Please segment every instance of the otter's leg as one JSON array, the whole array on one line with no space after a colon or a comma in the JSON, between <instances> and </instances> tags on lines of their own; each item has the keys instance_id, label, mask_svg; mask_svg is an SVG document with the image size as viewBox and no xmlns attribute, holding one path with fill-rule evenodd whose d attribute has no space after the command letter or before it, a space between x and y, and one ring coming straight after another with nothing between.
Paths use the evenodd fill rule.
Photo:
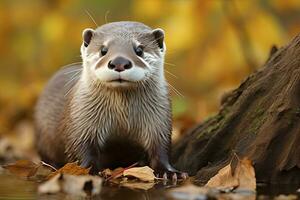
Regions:
<instances>
[{"instance_id":1,"label":"otter's leg","mask_svg":"<svg viewBox=\"0 0 300 200\"><path fill-rule=\"evenodd\" d=\"M90 172L90 174L98 174L98 173L101 169L101 168L99 160L100 156L100 150L96 147L93 145L90 146L90 147L86 149L82 155L82 159L81 164L82 167L87 168L91 167Z\"/></svg>"},{"instance_id":2,"label":"otter's leg","mask_svg":"<svg viewBox=\"0 0 300 200\"><path fill-rule=\"evenodd\" d=\"M161 144L160 145L156 145L149 153L150 157L150 167L152 168L161 175L164 176L166 176L170 178L175 176L183 179L187 178L187 174L176 169L170 164L169 159L169 153L167 149L163 148Z\"/></svg>"}]
</instances>

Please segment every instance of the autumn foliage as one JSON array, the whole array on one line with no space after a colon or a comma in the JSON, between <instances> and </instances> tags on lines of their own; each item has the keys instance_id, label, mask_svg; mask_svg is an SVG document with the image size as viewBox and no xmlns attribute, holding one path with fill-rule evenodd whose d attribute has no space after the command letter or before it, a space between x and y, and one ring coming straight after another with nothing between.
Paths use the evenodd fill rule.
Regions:
<instances>
[{"instance_id":1,"label":"autumn foliage","mask_svg":"<svg viewBox=\"0 0 300 200\"><path fill-rule=\"evenodd\" d=\"M153 27L162 27L166 33L167 55L165 68L178 78L166 72L167 79L185 98L173 93L173 111L176 122L175 130L180 131L189 127L217 111L220 98L224 92L234 88L246 75L259 67L267 59L269 50L273 44L281 46L300 31L298 18L292 16L300 9L300 1L288 0L284 1L276 0L269 1L255 0L209 0L199 1L195 0L187 1L140 0L122 1L76 1L0 1L0 44L0 135L18 133L23 128L24 120L31 120L34 103L45 83L56 70L65 65L80 61L79 49L81 42L81 33L84 28L96 26L87 13L91 14L98 25L111 21L130 20L140 21Z\"/></svg>"}]
</instances>

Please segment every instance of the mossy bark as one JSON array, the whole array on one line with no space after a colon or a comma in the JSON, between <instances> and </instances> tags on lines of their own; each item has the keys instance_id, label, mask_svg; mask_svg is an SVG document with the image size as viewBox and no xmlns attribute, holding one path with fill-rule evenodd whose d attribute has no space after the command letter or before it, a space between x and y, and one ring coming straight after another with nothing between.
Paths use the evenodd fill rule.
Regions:
<instances>
[{"instance_id":1,"label":"mossy bark","mask_svg":"<svg viewBox=\"0 0 300 200\"><path fill-rule=\"evenodd\" d=\"M287 46L281 48L272 55L261 69L252 74L236 89L226 96L223 100L219 113L191 130L186 136L173 147L173 158L176 167L195 176L197 180L203 183L207 182L221 168L228 164L235 153L241 158L248 157L253 161L256 172L257 181L262 182L285 183L300 183L300 36L296 36Z\"/></svg>"}]
</instances>

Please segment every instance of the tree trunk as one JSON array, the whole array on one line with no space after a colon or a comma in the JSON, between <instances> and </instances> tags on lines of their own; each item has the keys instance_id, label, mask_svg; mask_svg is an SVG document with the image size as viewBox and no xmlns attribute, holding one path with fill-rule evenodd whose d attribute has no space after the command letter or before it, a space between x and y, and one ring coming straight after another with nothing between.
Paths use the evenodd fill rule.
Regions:
<instances>
[{"instance_id":1,"label":"tree trunk","mask_svg":"<svg viewBox=\"0 0 300 200\"><path fill-rule=\"evenodd\" d=\"M233 155L237 154L239 158L248 157L253 161L256 173L257 182L288 183L300 183L300 36L298 35L286 46L281 48L270 57L263 68L252 74L236 89L226 96L222 102L219 113L191 130L181 141L174 145L173 150L173 158L176 167L195 176L198 181L205 183L223 167L229 163Z\"/></svg>"}]
</instances>

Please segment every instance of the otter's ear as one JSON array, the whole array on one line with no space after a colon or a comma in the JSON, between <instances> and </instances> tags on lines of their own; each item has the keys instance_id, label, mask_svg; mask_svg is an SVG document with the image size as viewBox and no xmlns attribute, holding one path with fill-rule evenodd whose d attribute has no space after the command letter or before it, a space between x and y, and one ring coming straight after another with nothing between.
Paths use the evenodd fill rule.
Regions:
<instances>
[{"instance_id":1,"label":"otter's ear","mask_svg":"<svg viewBox=\"0 0 300 200\"><path fill-rule=\"evenodd\" d=\"M159 28L155 29L152 31L152 33L154 36L156 40L159 47L159 48L163 49L164 45L164 35L165 35L163 30Z\"/></svg>"},{"instance_id":2,"label":"otter's ear","mask_svg":"<svg viewBox=\"0 0 300 200\"><path fill-rule=\"evenodd\" d=\"M88 28L84 30L82 34L83 39L83 43L86 48L90 43L91 40L94 35L94 30L89 28Z\"/></svg>"}]
</instances>

